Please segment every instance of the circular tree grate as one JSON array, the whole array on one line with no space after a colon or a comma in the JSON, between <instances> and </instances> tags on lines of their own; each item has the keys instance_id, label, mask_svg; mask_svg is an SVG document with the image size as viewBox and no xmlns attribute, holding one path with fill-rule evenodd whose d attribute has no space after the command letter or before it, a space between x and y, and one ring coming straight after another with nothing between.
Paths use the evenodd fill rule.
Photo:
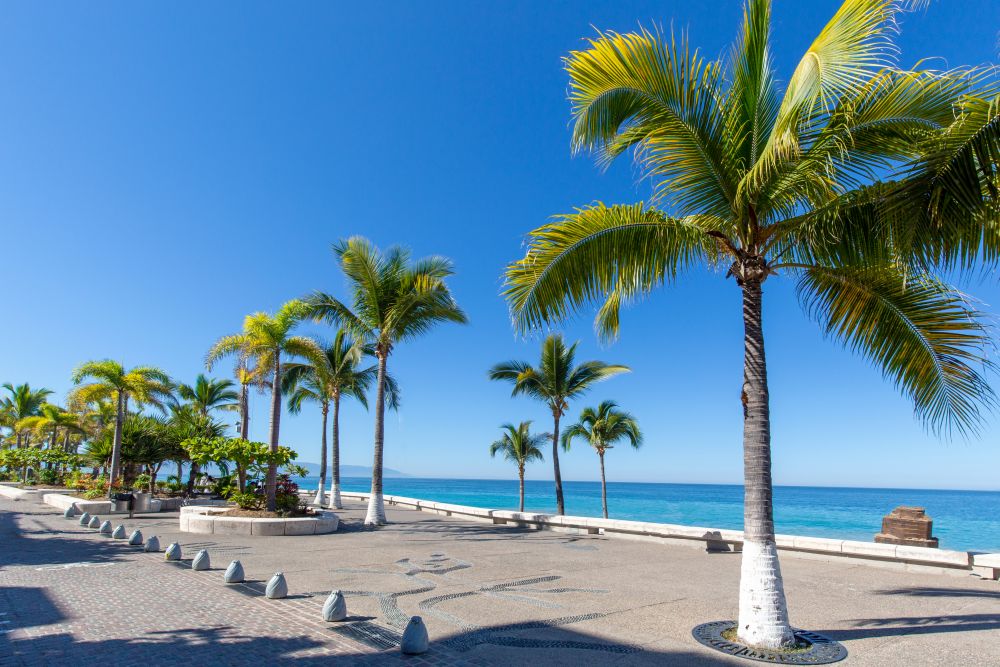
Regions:
<instances>
[{"instance_id":1,"label":"circular tree grate","mask_svg":"<svg viewBox=\"0 0 1000 667\"><path fill-rule=\"evenodd\" d=\"M796 665L817 665L837 662L847 657L847 650L843 645L825 636L807 631L794 629L794 638L800 642L807 643L809 647L799 651L785 652L753 647L726 639L722 633L737 626L734 621L717 621L699 625L693 629L692 635L701 644L729 655L770 663Z\"/></svg>"}]
</instances>

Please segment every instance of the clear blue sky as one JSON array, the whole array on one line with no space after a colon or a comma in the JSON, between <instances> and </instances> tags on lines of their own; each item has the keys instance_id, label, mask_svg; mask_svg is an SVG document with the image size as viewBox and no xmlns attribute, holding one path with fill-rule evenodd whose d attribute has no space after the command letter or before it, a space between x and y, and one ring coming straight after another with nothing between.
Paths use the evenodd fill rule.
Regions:
<instances>
[{"instance_id":1,"label":"clear blue sky","mask_svg":"<svg viewBox=\"0 0 1000 667\"><path fill-rule=\"evenodd\" d=\"M631 202L649 195L626 162L602 175L589 159L569 156L567 80L559 59L598 28L628 31L641 22L689 30L692 41L711 57L722 53L739 28L740 2L537 2L210 3L6 3L0 25L0 222L2 226L0 380L48 386L65 395L73 367L86 359L112 357L129 364L157 364L179 380L192 381L212 340L238 329L246 312L268 310L317 288L344 293L330 250L331 241L354 234L454 258L457 268L452 287L471 324L443 326L424 339L398 348L390 363L404 390L404 408L387 422L386 466L425 476L508 477L514 470L486 454L501 422L533 418L540 429L550 426L545 410L486 380L486 368L505 358L537 359L537 341L515 338L500 291L502 267L522 252L523 235L549 216L592 201ZM924 433L905 400L862 360L843 350L801 314L789 281L771 280L766 285L765 330L770 369L775 475L778 484L998 488L1000 427L994 418L978 441L944 443ZM608 456L609 479L628 481L741 482L741 325L738 289L720 275L695 274L680 287L666 289L624 314L621 341L601 347L592 334L589 312L565 329L581 342L581 357L630 364L635 372L600 386L586 401L614 398L640 418L648 439L643 451L616 450ZM940 67L996 61L999 11L995 2L937 3L903 22L902 62L941 56ZM774 32L777 65L785 78L838 2L776 0ZM343 417L344 463L370 464L371 418L349 405ZM319 416L315 410L283 419L283 440L308 461L318 460ZM596 479L597 457L582 446L562 458L565 479ZM998 314L1000 280L966 286ZM265 397L253 403L252 435L266 438ZM531 478L550 478L548 464L531 467Z\"/></svg>"}]
</instances>

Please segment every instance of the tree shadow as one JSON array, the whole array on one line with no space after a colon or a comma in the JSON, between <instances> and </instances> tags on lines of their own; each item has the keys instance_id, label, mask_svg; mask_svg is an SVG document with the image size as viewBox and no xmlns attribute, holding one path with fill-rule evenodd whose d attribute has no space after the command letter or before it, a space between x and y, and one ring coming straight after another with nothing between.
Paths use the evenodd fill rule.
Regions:
<instances>
[{"instance_id":1,"label":"tree shadow","mask_svg":"<svg viewBox=\"0 0 1000 667\"><path fill-rule=\"evenodd\" d=\"M68 520L65 530L27 530L18 525L17 517L28 515L4 512L0 514L0 539L4 544L11 545L17 540L17 548L6 548L0 551L0 570L15 565L55 566L77 564L97 564L117 561L122 551L122 540L86 540L78 539L86 532L94 532ZM24 536L44 533L44 539L33 539Z\"/></svg>"},{"instance_id":2,"label":"tree shadow","mask_svg":"<svg viewBox=\"0 0 1000 667\"><path fill-rule=\"evenodd\" d=\"M853 622L855 627L849 629L817 630L817 632L839 641L913 635L965 632L1000 629L1000 614L969 614L961 615L925 616L872 619L859 619Z\"/></svg>"},{"instance_id":3,"label":"tree shadow","mask_svg":"<svg viewBox=\"0 0 1000 667\"><path fill-rule=\"evenodd\" d=\"M909 587L905 588L899 588L876 591L877 594L882 595L907 596L914 597L954 597L958 598L967 597L973 597L995 599L1000 599L1000 591L955 588L933 587Z\"/></svg>"}]
</instances>

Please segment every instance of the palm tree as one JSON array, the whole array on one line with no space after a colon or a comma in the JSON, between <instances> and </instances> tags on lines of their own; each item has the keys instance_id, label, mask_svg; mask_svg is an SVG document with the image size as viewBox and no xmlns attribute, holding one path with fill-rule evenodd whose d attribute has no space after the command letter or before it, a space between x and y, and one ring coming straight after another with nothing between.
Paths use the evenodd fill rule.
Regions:
<instances>
[{"instance_id":1,"label":"palm tree","mask_svg":"<svg viewBox=\"0 0 1000 667\"><path fill-rule=\"evenodd\" d=\"M917 416L939 433L974 431L993 394L977 367L983 364L984 326L965 298L927 271L936 261L966 266L982 254L995 263L1000 254L997 218L997 106L974 90L981 77L967 72L905 72L892 67L892 33L900 3L889 0L848 0L820 33L781 92L769 56L770 5L766 0L747 0L743 30L724 62L708 62L689 47L657 32L599 34L587 48L566 57L574 119L573 149L595 152L603 165L633 148L640 168L655 186L653 204L588 205L532 231L526 257L508 267L506 293L518 328L528 329L559 320L587 304L603 301L596 318L597 331L611 339L617 334L619 308L698 265L726 268L742 295L745 364L743 385L745 497L744 538L738 637L748 644L776 648L792 641L774 537L769 402L762 324L762 284L773 275L794 277L805 309L835 336L873 362L914 401Z\"/></svg>"},{"instance_id":2,"label":"palm tree","mask_svg":"<svg viewBox=\"0 0 1000 667\"><path fill-rule=\"evenodd\" d=\"M203 374L198 374L194 385L180 384L176 387L179 396L190 404L194 410L204 417L208 417L210 412L217 409L226 410L240 409L240 405L237 401L239 397L233 389L234 384L232 380L208 378ZM192 461L187 488L189 494L192 491L199 467L197 463Z\"/></svg>"},{"instance_id":3,"label":"palm tree","mask_svg":"<svg viewBox=\"0 0 1000 667\"><path fill-rule=\"evenodd\" d=\"M258 370L268 375L271 379L272 402L271 406L270 447L272 452L278 452L279 442L281 406L281 381L282 355L304 357L317 364L323 353L310 338L291 335L293 330L307 314L307 307L302 301L292 300L282 306L275 315L259 312L246 316L241 333L224 336L215 342L207 355L206 364L210 371L215 361L225 356L236 355L241 362L254 361ZM273 462L269 464L265 482L266 494L266 510L273 512L276 508L276 491L277 465Z\"/></svg>"},{"instance_id":4,"label":"palm tree","mask_svg":"<svg viewBox=\"0 0 1000 667\"><path fill-rule=\"evenodd\" d=\"M540 447L551 435L547 433L530 434L531 421L521 421L517 427L510 423L501 424L501 428L504 432L503 437L490 445L490 454L493 458L499 453L504 454L504 459L515 463L518 467L519 487L519 511L524 513L524 476L526 463L533 461L543 461L543 457Z\"/></svg>"},{"instance_id":5,"label":"palm tree","mask_svg":"<svg viewBox=\"0 0 1000 667\"><path fill-rule=\"evenodd\" d=\"M37 416L42 405L46 403L47 397L53 393L50 389L42 388L33 390L27 382L16 386L6 382L1 388L7 391L10 395L0 400L0 411L6 414L11 427L15 430L16 445L19 449L22 445L22 432L16 429L15 424L28 417Z\"/></svg>"},{"instance_id":6,"label":"palm tree","mask_svg":"<svg viewBox=\"0 0 1000 667\"><path fill-rule=\"evenodd\" d=\"M387 401L387 361L396 344L428 332L435 324L443 322L466 323L466 316L453 299L444 279L453 274L452 263L443 257L431 257L411 262L409 251L395 246L382 254L368 239L356 236L334 245L334 251L349 282L352 306L347 305L328 293L316 292L309 300L313 316L337 325L349 332L355 339L372 345L377 362L374 447L371 495L364 525L374 526L386 524L382 492L382 472L384 436L384 414Z\"/></svg>"},{"instance_id":7,"label":"palm tree","mask_svg":"<svg viewBox=\"0 0 1000 667\"><path fill-rule=\"evenodd\" d=\"M83 403L91 403L103 400L114 400L116 407L115 426L109 479L110 487L114 487L120 474L122 428L130 399L139 405L149 404L163 409L163 401L171 397L173 388L169 376L160 369L149 366L141 366L126 370L121 363L111 360L85 362L73 372L72 381L78 386L74 392L77 400ZM80 384L86 379L93 379L92 383Z\"/></svg>"},{"instance_id":8,"label":"palm tree","mask_svg":"<svg viewBox=\"0 0 1000 667\"><path fill-rule=\"evenodd\" d=\"M254 385L262 394L267 385L266 380L257 368L248 368L247 364L245 359L239 359L234 370L234 374L240 387L238 402L238 409L240 417L239 426L240 439L249 440L249 388Z\"/></svg>"},{"instance_id":9,"label":"palm tree","mask_svg":"<svg viewBox=\"0 0 1000 667\"><path fill-rule=\"evenodd\" d=\"M607 400L601 402L596 410L590 407L584 408L577 423L569 426L562 436L562 445L564 450L569 451L573 438L584 438L599 456L600 462L603 518L608 518L606 481L604 457L607 450L612 448L617 441L626 440L637 450L642 444L642 435L637 421L630 413L620 410L614 401Z\"/></svg>"},{"instance_id":10,"label":"palm tree","mask_svg":"<svg viewBox=\"0 0 1000 667\"><path fill-rule=\"evenodd\" d=\"M304 402L314 402L320 406L322 417L320 479L314 503L321 506L325 504L325 488L327 472L327 423L332 403L332 469L331 506L338 509L343 507L340 491L339 415L341 398L353 397L367 409L367 392L377 377L377 366L359 367L364 356L374 356L373 347L352 339L347 331L339 329L332 343L319 345L323 351L323 364L285 364L282 392L288 395L288 409L293 414L299 414ZM398 406L398 391L394 380L387 374L386 383L386 394L390 409Z\"/></svg>"},{"instance_id":11,"label":"palm tree","mask_svg":"<svg viewBox=\"0 0 1000 667\"><path fill-rule=\"evenodd\" d=\"M606 364L600 361L586 361L574 367L577 342L567 348L561 334L551 334L543 341L540 362L537 369L525 362L511 361L498 364L489 371L489 379L513 382L512 396L523 394L545 403L553 416L552 451L557 511L558 516L565 514L564 501L558 455L558 449L561 417L565 415L570 400L585 394L595 383L631 370L627 366Z\"/></svg>"}]
</instances>

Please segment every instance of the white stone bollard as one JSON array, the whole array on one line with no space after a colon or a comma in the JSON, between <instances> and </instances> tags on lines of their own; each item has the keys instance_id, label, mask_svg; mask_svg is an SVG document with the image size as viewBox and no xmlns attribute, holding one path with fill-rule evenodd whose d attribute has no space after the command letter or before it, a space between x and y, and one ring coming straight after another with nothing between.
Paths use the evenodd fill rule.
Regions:
<instances>
[{"instance_id":1,"label":"white stone bollard","mask_svg":"<svg viewBox=\"0 0 1000 667\"><path fill-rule=\"evenodd\" d=\"M118 525L112 533L112 538L117 539L126 539L126 533L125 529L123 525Z\"/></svg>"},{"instance_id":2,"label":"white stone bollard","mask_svg":"<svg viewBox=\"0 0 1000 667\"><path fill-rule=\"evenodd\" d=\"M224 583L242 583L245 579L244 568L239 560L234 560L229 565L224 575Z\"/></svg>"},{"instance_id":3,"label":"white stone bollard","mask_svg":"<svg viewBox=\"0 0 1000 667\"><path fill-rule=\"evenodd\" d=\"M340 590L336 590L331 592L323 606L323 617L326 622L336 622L345 620L347 616L346 600Z\"/></svg>"},{"instance_id":4,"label":"white stone bollard","mask_svg":"<svg viewBox=\"0 0 1000 667\"><path fill-rule=\"evenodd\" d=\"M143 543L143 536L140 530L136 528L131 534L128 540L128 544L134 546L141 546Z\"/></svg>"},{"instance_id":5,"label":"white stone bollard","mask_svg":"<svg viewBox=\"0 0 1000 667\"><path fill-rule=\"evenodd\" d=\"M182 556L182 550L180 546L176 541L168 546L165 552L165 561L179 561Z\"/></svg>"},{"instance_id":6,"label":"white stone bollard","mask_svg":"<svg viewBox=\"0 0 1000 667\"><path fill-rule=\"evenodd\" d=\"M98 516L92 516L88 523L88 527L94 529L99 529L101 522Z\"/></svg>"},{"instance_id":7,"label":"white stone bollard","mask_svg":"<svg viewBox=\"0 0 1000 667\"><path fill-rule=\"evenodd\" d=\"M113 531L112 525L109 520L105 520L104 522L100 524L99 530L100 534L105 535L111 535Z\"/></svg>"},{"instance_id":8,"label":"white stone bollard","mask_svg":"<svg viewBox=\"0 0 1000 667\"><path fill-rule=\"evenodd\" d=\"M146 542L144 549L145 552L159 552L160 548L160 545L158 537L154 535L149 538Z\"/></svg>"},{"instance_id":9,"label":"white stone bollard","mask_svg":"<svg viewBox=\"0 0 1000 667\"><path fill-rule=\"evenodd\" d=\"M421 654L426 652L429 647L429 640L427 630L420 616L412 616L404 631L400 644L401 652L405 654Z\"/></svg>"},{"instance_id":10,"label":"white stone bollard","mask_svg":"<svg viewBox=\"0 0 1000 667\"><path fill-rule=\"evenodd\" d=\"M84 526L88 526L91 519L91 517L88 512L84 512L81 516L79 520L79 525Z\"/></svg>"},{"instance_id":11,"label":"white stone bollard","mask_svg":"<svg viewBox=\"0 0 1000 667\"><path fill-rule=\"evenodd\" d=\"M64 512L63 516L68 519L76 517L76 511L75 506L71 504Z\"/></svg>"},{"instance_id":12,"label":"white stone bollard","mask_svg":"<svg viewBox=\"0 0 1000 667\"><path fill-rule=\"evenodd\" d=\"M276 572L267 584L265 594L268 599L278 599L285 598L288 593L287 583L282 572Z\"/></svg>"},{"instance_id":13,"label":"white stone bollard","mask_svg":"<svg viewBox=\"0 0 1000 667\"><path fill-rule=\"evenodd\" d=\"M210 557L207 549L202 549L197 553L192 562L192 569L197 571L208 570L210 569Z\"/></svg>"}]
</instances>

